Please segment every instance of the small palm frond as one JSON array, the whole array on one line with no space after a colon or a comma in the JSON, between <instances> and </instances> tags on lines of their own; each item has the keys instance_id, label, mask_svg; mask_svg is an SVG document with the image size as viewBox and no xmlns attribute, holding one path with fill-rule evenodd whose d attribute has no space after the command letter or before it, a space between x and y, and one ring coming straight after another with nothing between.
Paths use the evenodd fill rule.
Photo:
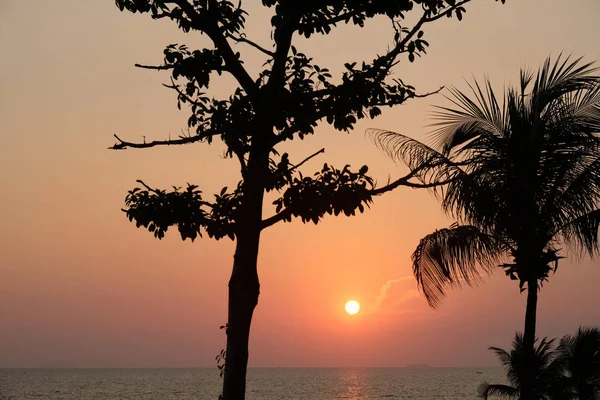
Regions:
<instances>
[{"instance_id":1,"label":"small palm frond","mask_svg":"<svg viewBox=\"0 0 600 400\"><path fill-rule=\"evenodd\" d=\"M488 350L492 350L500 361L503 367L507 369L507 370L511 367L512 363L512 358L511 353L509 353L505 350L501 348L491 346Z\"/></svg>"},{"instance_id":2,"label":"small palm frond","mask_svg":"<svg viewBox=\"0 0 600 400\"><path fill-rule=\"evenodd\" d=\"M596 327L580 327L575 335L565 335L560 341L560 343L555 352L557 359L561 366L567 373L573 386L581 391L584 386L593 387L597 390L600 390L600 328Z\"/></svg>"},{"instance_id":3,"label":"small palm frond","mask_svg":"<svg viewBox=\"0 0 600 400\"><path fill-rule=\"evenodd\" d=\"M570 55L563 59L560 54L553 64L549 56L545 61L542 67L538 72L531 95L531 99L532 109L537 113L541 113L551 104L562 96L570 92L574 92L591 88L597 83L598 77L594 75L599 69L594 67L592 63L579 64L582 58L578 58L572 61Z\"/></svg>"},{"instance_id":4,"label":"small palm frond","mask_svg":"<svg viewBox=\"0 0 600 400\"><path fill-rule=\"evenodd\" d=\"M406 164L417 179L426 184L430 184L436 182L445 182L461 176L465 176L465 172L461 168L462 164L453 161L445 155L422 143L407 136L387 130L369 129L366 134L372 139L376 146L382 150L392 159Z\"/></svg>"},{"instance_id":5,"label":"small palm frond","mask_svg":"<svg viewBox=\"0 0 600 400\"><path fill-rule=\"evenodd\" d=\"M581 250L586 251L591 257L600 253L600 243L599 239L600 219L600 209L597 209L574 219L562 226L556 233L560 233L564 241L573 248L578 248Z\"/></svg>"},{"instance_id":6,"label":"small palm frond","mask_svg":"<svg viewBox=\"0 0 600 400\"><path fill-rule=\"evenodd\" d=\"M491 384L484 382L478 386L478 397L488 400L489 396L494 396L508 398L517 398L519 395L519 390L511 386L499 384Z\"/></svg>"},{"instance_id":7,"label":"small palm frond","mask_svg":"<svg viewBox=\"0 0 600 400\"><path fill-rule=\"evenodd\" d=\"M539 343L535 349L535 358L540 369L541 370L546 369L551 362L553 358L553 345L556 339L552 339L548 340L545 336Z\"/></svg>"},{"instance_id":8,"label":"small palm frond","mask_svg":"<svg viewBox=\"0 0 600 400\"><path fill-rule=\"evenodd\" d=\"M423 292L430 306L436 308L444 296L447 287L459 287L464 284L471 285L481 280L480 270L486 273L491 273L499 264L502 257L506 255L506 246L495 238L482 232L474 226L454 225L449 228L438 230L422 239L412 255L413 267L413 272L419 287Z\"/></svg>"},{"instance_id":9,"label":"small palm frond","mask_svg":"<svg viewBox=\"0 0 600 400\"><path fill-rule=\"evenodd\" d=\"M600 133L600 77L597 77L596 84L588 89L569 92L547 109L544 118L544 139L540 163L541 167L540 178L544 205L540 213L553 219L554 227L560 227L569 221L598 208L597 204L600 199Z\"/></svg>"},{"instance_id":10,"label":"small palm frond","mask_svg":"<svg viewBox=\"0 0 600 400\"><path fill-rule=\"evenodd\" d=\"M554 359L554 352L553 348L554 340L549 340L545 338L536 341L534 357L532 362L526 361L526 351L522 334L517 332L515 335L510 352L498 347L490 347L489 349L493 351L500 361L506 372L507 378L513 387L520 388L527 371L534 371L536 377L536 381L538 386L536 390L541 392L555 383L558 369L553 365ZM553 388L559 388L555 384Z\"/></svg>"},{"instance_id":11,"label":"small palm frond","mask_svg":"<svg viewBox=\"0 0 600 400\"><path fill-rule=\"evenodd\" d=\"M600 82L596 82L595 85L586 90L581 90L573 93L570 103L572 110L573 118L576 123L576 127L582 131L588 133L596 133L600 132Z\"/></svg>"},{"instance_id":12,"label":"small palm frond","mask_svg":"<svg viewBox=\"0 0 600 400\"><path fill-rule=\"evenodd\" d=\"M430 126L438 127L430 133L436 147L445 154L449 154L453 151L457 151L467 143L480 136L503 137L506 125L506 106L499 101L494 92L490 81L486 78L484 88L477 82L468 84L473 96L473 100L465 93L455 88L449 89L450 95L446 97L456 108L442 107L438 106L433 115L437 121Z\"/></svg>"}]
</instances>

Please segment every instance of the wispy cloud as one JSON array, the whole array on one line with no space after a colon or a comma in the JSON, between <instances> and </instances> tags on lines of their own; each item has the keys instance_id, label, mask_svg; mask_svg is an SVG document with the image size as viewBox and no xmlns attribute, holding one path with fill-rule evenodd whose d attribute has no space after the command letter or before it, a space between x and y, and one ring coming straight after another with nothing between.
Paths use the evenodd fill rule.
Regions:
<instances>
[{"instance_id":1,"label":"wispy cloud","mask_svg":"<svg viewBox=\"0 0 600 400\"><path fill-rule=\"evenodd\" d=\"M374 311L378 311L383 303L387 296L388 291L393 284L400 282L409 280L414 279L411 275L393 279L387 281L380 287L379 294L374 303L372 309Z\"/></svg>"}]
</instances>

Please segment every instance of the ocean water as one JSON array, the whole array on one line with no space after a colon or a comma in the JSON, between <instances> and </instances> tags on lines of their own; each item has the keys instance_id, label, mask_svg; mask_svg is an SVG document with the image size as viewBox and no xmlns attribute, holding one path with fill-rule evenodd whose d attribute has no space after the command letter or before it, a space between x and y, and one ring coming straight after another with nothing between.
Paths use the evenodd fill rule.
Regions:
<instances>
[{"instance_id":1,"label":"ocean water","mask_svg":"<svg viewBox=\"0 0 600 400\"><path fill-rule=\"evenodd\" d=\"M441 400L476 399L477 386L484 380L495 383L503 383L505 379L501 368L258 368L249 370L248 377L247 400L321 400L342 399L351 400L374 399L404 399ZM0 369L0 400L29 400L33 399L76 400L126 399L131 400L188 400L217 399L220 392L222 381L216 368L196 369Z\"/></svg>"}]
</instances>

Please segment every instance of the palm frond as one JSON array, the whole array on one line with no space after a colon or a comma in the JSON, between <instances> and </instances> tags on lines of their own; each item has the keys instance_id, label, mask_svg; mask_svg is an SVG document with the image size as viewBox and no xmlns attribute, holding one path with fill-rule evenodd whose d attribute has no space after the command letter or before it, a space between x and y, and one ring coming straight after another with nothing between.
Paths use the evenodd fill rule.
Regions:
<instances>
[{"instance_id":1,"label":"palm frond","mask_svg":"<svg viewBox=\"0 0 600 400\"><path fill-rule=\"evenodd\" d=\"M578 248L581 250L586 251L591 257L600 253L600 243L599 239L600 219L600 209L597 209L572 220L563 225L556 233L560 233L565 242L573 248Z\"/></svg>"},{"instance_id":2,"label":"palm frond","mask_svg":"<svg viewBox=\"0 0 600 400\"><path fill-rule=\"evenodd\" d=\"M555 352L559 364L564 369L575 392L582 394L586 392L600 391L600 328L596 327L580 327L575 335L565 335L560 341L560 343Z\"/></svg>"},{"instance_id":3,"label":"palm frond","mask_svg":"<svg viewBox=\"0 0 600 400\"><path fill-rule=\"evenodd\" d=\"M505 350L501 348L491 346L488 350L492 350L500 361L503 367L508 368L510 368L512 364L512 360L511 353L510 353Z\"/></svg>"},{"instance_id":4,"label":"palm frond","mask_svg":"<svg viewBox=\"0 0 600 400\"><path fill-rule=\"evenodd\" d=\"M438 230L422 239L412 255L413 267L413 272L419 287L423 292L430 306L436 308L444 296L447 287L459 287L464 284L471 285L481 280L480 270L486 273L491 273L494 268L498 266L500 260L506 253L506 245L494 237L482 232L474 226L454 225L448 228Z\"/></svg>"},{"instance_id":5,"label":"palm frond","mask_svg":"<svg viewBox=\"0 0 600 400\"><path fill-rule=\"evenodd\" d=\"M494 396L508 398L517 398L519 395L519 390L511 386L499 384L491 384L484 382L478 386L478 397L488 400L489 396Z\"/></svg>"},{"instance_id":6,"label":"palm frond","mask_svg":"<svg viewBox=\"0 0 600 400\"><path fill-rule=\"evenodd\" d=\"M386 130L368 129L367 134L379 149L383 150L391 159L402 162L407 165L416 178L425 184L429 184L437 182L445 182L466 175L461 168L463 164L450 159L445 155L439 152L423 143L402 134Z\"/></svg>"},{"instance_id":7,"label":"palm frond","mask_svg":"<svg viewBox=\"0 0 600 400\"><path fill-rule=\"evenodd\" d=\"M460 148L475 138L482 136L500 136L504 135L506 116L506 106L499 101L494 92L490 81L486 79L483 88L477 81L468 84L473 96L473 99L463 92L455 88L449 88L450 95L445 97L455 106L454 108L438 106L432 117L438 121L430 125L437 128L430 133L435 147L445 154L449 154L453 151L460 152Z\"/></svg>"},{"instance_id":8,"label":"palm frond","mask_svg":"<svg viewBox=\"0 0 600 400\"><path fill-rule=\"evenodd\" d=\"M536 339L536 344L534 350L534 356L532 360L526 358L526 350L522 334L518 332L515 335L510 352L501 348L495 347L488 348L493 351L499 359L506 372L506 376L513 387L520 388L524 378L527 372L534 372L536 383L536 390L540 393L546 392L552 390L557 392L562 389L557 379L560 371L557 364L553 364L555 360L553 347L554 343L554 339L550 340L546 338Z\"/></svg>"},{"instance_id":9,"label":"palm frond","mask_svg":"<svg viewBox=\"0 0 600 400\"><path fill-rule=\"evenodd\" d=\"M542 67L537 74L531 96L531 101L532 107L536 112L541 113L547 107L566 93L589 89L597 83L598 76L594 75L598 70L598 68L593 67L593 63L581 63L582 58L578 58L572 61L570 55L563 59L562 54L557 57L553 64L549 56L545 61Z\"/></svg>"}]
</instances>

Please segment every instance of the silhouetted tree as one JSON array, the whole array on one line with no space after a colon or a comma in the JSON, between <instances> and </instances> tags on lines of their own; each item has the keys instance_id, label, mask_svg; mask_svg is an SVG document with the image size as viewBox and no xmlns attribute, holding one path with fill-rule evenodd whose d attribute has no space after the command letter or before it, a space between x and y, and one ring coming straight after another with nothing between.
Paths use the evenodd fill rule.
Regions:
<instances>
[{"instance_id":1,"label":"silhouetted tree","mask_svg":"<svg viewBox=\"0 0 600 400\"><path fill-rule=\"evenodd\" d=\"M170 226L177 226L182 238L192 240L204 233L215 239L228 237L237 242L230 284L223 397L227 400L244 399L250 324L259 294L257 260L261 230L281 221L290 221L295 217L316 223L326 214L352 215L370 205L372 197L403 185L419 187L424 185L410 180L415 176L413 172L382 187L376 187L365 166L355 171L348 166L337 168L326 164L315 174L303 175L297 170L307 159L294 165L288 154L280 154L275 150L279 144L314 133L316 125L323 120L339 130L350 131L359 119L379 116L382 107L398 105L417 96L413 87L390 77L393 67L405 56L411 61L424 53L428 45L423 36L422 26L444 17L462 18L467 0L264 0L263 6L273 8L271 46L263 46L245 36L244 29L246 13L241 6L225 0L115 0L119 9L150 14L153 19L171 19L185 32L194 31L207 36L213 47L194 50L184 45L169 45L164 51L164 64L156 66L136 65L143 68L171 71L171 82L168 86L177 92L178 108L183 102L192 108L188 123L194 133L174 139L133 143L118 138L112 149L138 148L205 142L220 138L227 147L226 156L239 160L241 179L234 189L225 188L210 202L194 184L168 191L154 188L138 180L142 187L131 190L126 199L128 218L162 238ZM339 24L353 24L361 27L373 17L388 18L394 30L389 49L369 62L347 62L340 79L334 79L327 68L316 65L311 58L292 45L296 38L327 34ZM230 74L239 85L227 100L211 98L206 93L215 75ZM264 69L254 77L249 74L239 53L233 49L236 44L250 46L264 57ZM263 218L263 194L272 191L280 192L274 215ZM412 25L404 22L410 12L418 13Z\"/></svg>"},{"instance_id":2,"label":"silhouetted tree","mask_svg":"<svg viewBox=\"0 0 600 400\"><path fill-rule=\"evenodd\" d=\"M495 352L505 369L509 385L501 384L490 384L483 381L478 390L479 396L487 400L489 396L494 396L519 399L523 389L522 384L529 374L534 377L534 385L531 390L536 400L563 398L564 382L560 382L561 375L554 361L553 344L555 339L549 340L543 338L535 348L533 360L526 361L526 353L522 334L516 333L513 341L513 345L510 353L502 348L492 347L488 348Z\"/></svg>"},{"instance_id":3,"label":"silhouetted tree","mask_svg":"<svg viewBox=\"0 0 600 400\"><path fill-rule=\"evenodd\" d=\"M445 188L434 190L444 210L458 220L458 224L436 231L422 239L412 256L414 274L430 305L436 307L444 295L446 288L476 282L481 278L480 271L489 273L496 269L501 261L511 258L513 262L500 265L511 279L518 280L522 291L528 290L523 342L529 356L533 358L538 290L541 285L557 267L559 258L557 244L561 242L594 256L599 252L598 233L600 217L600 79L591 65L559 58L553 64L549 57L535 76L526 70L521 70L519 87L509 89L503 101L495 96L489 80L483 87L476 83L472 87L473 98L455 89L451 91L452 108L441 107L430 147L399 134L387 131L374 131L375 139L389 154L406 162L424 183L434 180L451 180ZM533 377L525 375L521 381L523 400L533 400ZM431 167L421 168L426 159Z\"/></svg>"},{"instance_id":4,"label":"silhouetted tree","mask_svg":"<svg viewBox=\"0 0 600 400\"><path fill-rule=\"evenodd\" d=\"M543 339L535 348L533 360L529 362L525 361L526 354L522 334L516 334L511 351L508 352L500 348L490 347L497 355L505 369L510 385L482 383L479 388L479 395L486 399L490 396L513 398L519 398L522 391L522 381L527 378L528 374L534 377L532 391L536 399L561 400L595 400L600 398L600 329L596 327L586 328L580 327L576 335L565 335L560 341L559 346L553 349L554 340Z\"/></svg>"},{"instance_id":5,"label":"silhouetted tree","mask_svg":"<svg viewBox=\"0 0 600 400\"><path fill-rule=\"evenodd\" d=\"M555 351L556 360L566 378L569 389L572 394L572 398L576 398L582 400L596 400L600 399L600 328L596 327L580 327L575 335L567 335L563 337Z\"/></svg>"}]
</instances>

